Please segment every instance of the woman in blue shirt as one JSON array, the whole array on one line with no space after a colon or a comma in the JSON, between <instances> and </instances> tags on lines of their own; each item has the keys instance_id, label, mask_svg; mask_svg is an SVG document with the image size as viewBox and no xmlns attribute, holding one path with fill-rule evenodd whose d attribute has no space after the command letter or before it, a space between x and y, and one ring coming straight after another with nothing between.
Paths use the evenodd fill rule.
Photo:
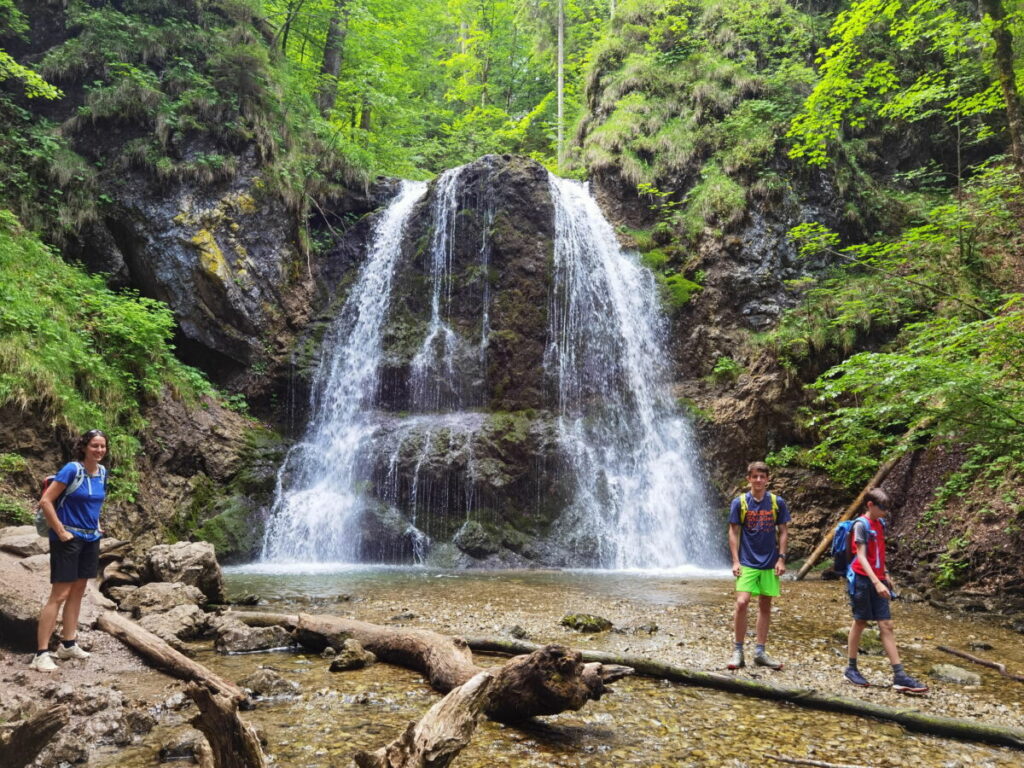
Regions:
<instances>
[{"instance_id":1,"label":"woman in blue shirt","mask_svg":"<svg viewBox=\"0 0 1024 768\"><path fill-rule=\"evenodd\" d=\"M50 545L51 593L39 616L37 652L30 666L37 671L50 672L58 668L47 650L61 604L62 642L55 655L60 659L87 659L90 655L77 645L77 625L82 601L88 580L97 576L100 531L99 516L106 493L106 470L100 463L107 453L107 437L101 430L91 430L83 435L77 445L77 461L68 463L57 473L40 500L40 506L50 527Z\"/></svg>"}]
</instances>

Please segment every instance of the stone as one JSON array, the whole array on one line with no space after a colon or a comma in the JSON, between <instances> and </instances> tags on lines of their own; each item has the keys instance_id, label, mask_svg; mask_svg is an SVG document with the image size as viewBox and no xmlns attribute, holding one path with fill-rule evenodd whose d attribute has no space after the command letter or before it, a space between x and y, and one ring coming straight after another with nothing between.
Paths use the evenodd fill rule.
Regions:
<instances>
[{"instance_id":1,"label":"stone","mask_svg":"<svg viewBox=\"0 0 1024 768\"><path fill-rule=\"evenodd\" d=\"M453 538L453 542L459 549L473 557L482 558L498 552L501 548L501 540L479 522L471 520L465 522Z\"/></svg>"},{"instance_id":2,"label":"stone","mask_svg":"<svg viewBox=\"0 0 1024 768\"><path fill-rule=\"evenodd\" d=\"M129 593L120 604L121 611L130 611L136 619L151 613L166 612L179 605L203 605L206 601L205 595L196 587L178 582L155 582L143 586Z\"/></svg>"},{"instance_id":3,"label":"stone","mask_svg":"<svg viewBox=\"0 0 1024 768\"><path fill-rule=\"evenodd\" d=\"M20 592L0 581L0 635L3 639L4 646L16 651L32 652L36 649L36 633L37 621L44 595L39 595L37 600L26 599Z\"/></svg>"},{"instance_id":4,"label":"stone","mask_svg":"<svg viewBox=\"0 0 1024 768\"><path fill-rule=\"evenodd\" d=\"M880 635L877 629L869 628L863 631L859 645L859 652L863 654L876 655L883 653L884 650L881 643ZM849 631L849 627L844 627L833 630L832 637L833 641L845 645L848 641Z\"/></svg>"},{"instance_id":5,"label":"stone","mask_svg":"<svg viewBox=\"0 0 1024 768\"><path fill-rule=\"evenodd\" d=\"M161 763L175 761L192 760L196 755L200 745L206 741L201 732L195 729L188 729L182 732L177 733L169 740L163 743L159 751L159 758Z\"/></svg>"},{"instance_id":6,"label":"stone","mask_svg":"<svg viewBox=\"0 0 1024 768\"><path fill-rule=\"evenodd\" d=\"M38 554L29 557L25 557L18 562L19 565L33 573L46 573L49 571L50 561L48 554Z\"/></svg>"},{"instance_id":7,"label":"stone","mask_svg":"<svg viewBox=\"0 0 1024 768\"><path fill-rule=\"evenodd\" d=\"M188 603L175 606L164 612L150 613L141 618L140 625L166 641L177 640L190 640L200 637L207 630L207 614L195 604Z\"/></svg>"},{"instance_id":8,"label":"stone","mask_svg":"<svg viewBox=\"0 0 1024 768\"><path fill-rule=\"evenodd\" d=\"M293 645L293 639L291 633L283 627L278 626L266 627L250 627L235 619L219 621L215 629L216 633L215 648L219 653L238 653L268 650L287 647Z\"/></svg>"},{"instance_id":9,"label":"stone","mask_svg":"<svg viewBox=\"0 0 1024 768\"><path fill-rule=\"evenodd\" d=\"M524 628L517 624L511 627L508 631L509 635L515 639L524 639L528 638L528 632Z\"/></svg>"},{"instance_id":10,"label":"stone","mask_svg":"<svg viewBox=\"0 0 1024 768\"><path fill-rule=\"evenodd\" d=\"M372 652L366 651L358 641L350 638L344 641L342 648L332 661L329 668L331 672L345 671L363 668L376 662L377 658Z\"/></svg>"},{"instance_id":11,"label":"stone","mask_svg":"<svg viewBox=\"0 0 1024 768\"><path fill-rule=\"evenodd\" d=\"M657 624L653 622L647 622L634 628L633 633L636 634L643 634L652 635L658 632L659 628Z\"/></svg>"},{"instance_id":12,"label":"stone","mask_svg":"<svg viewBox=\"0 0 1024 768\"><path fill-rule=\"evenodd\" d=\"M159 545L151 548L147 553L147 564L149 572L155 581L181 582L198 588L211 603L225 603L223 579L213 545L207 542L179 542L171 545Z\"/></svg>"},{"instance_id":13,"label":"stone","mask_svg":"<svg viewBox=\"0 0 1024 768\"><path fill-rule=\"evenodd\" d=\"M238 685L248 689L258 696L265 697L297 694L299 690L299 684L286 679L275 670L266 667L262 667L246 677L238 681Z\"/></svg>"},{"instance_id":14,"label":"stone","mask_svg":"<svg viewBox=\"0 0 1024 768\"><path fill-rule=\"evenodd\" d=\"M136 586L129 586L119 586L111 588L104 593L116 603L120 604L131 594L140 588Z\"/></svg>"},{"instance_id":15,"label":"stone","mask_svg":"<svg viewBox=\"0 0 1024 768\"><path fill-rule=\"evenodd\" d=\"M560 622L561 625L582 633L586 633L590 634L595 633L605 632L613 628L613 623L604 617L588 614L571 614L563 617Z\"/></svg>"},{"instance_id":16,"label":"stone","mask_svg":"<svg viewBox=\"0 0 1024 768\"><path fill-rule=\"evenodd\" d=\"M940 681L957 685L972 686L980 685L982 681L979 674L951 664L936 664L931 667L929 671L929 676Z\"/></svg>"},{"instance_id":17,"label":"stone","mask_svg":"<svg viewBox=\"0 0 1024 768\"><path fill-rule=\"evenodd\" d=\"M29 557L35 555L46 555L49 551L49 539L38 536L32 527L30 533L10 534L0 537L0 550L22 557ZM25 528L25 526L19 526L18 530Z\"/></svg>"}]
</instances>

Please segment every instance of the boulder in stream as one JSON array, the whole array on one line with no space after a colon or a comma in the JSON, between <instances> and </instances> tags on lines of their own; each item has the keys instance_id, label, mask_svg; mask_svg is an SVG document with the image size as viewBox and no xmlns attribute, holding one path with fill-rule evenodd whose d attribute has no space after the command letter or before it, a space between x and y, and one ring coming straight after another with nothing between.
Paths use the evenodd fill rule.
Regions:
<instances>
[{"instance_id":1,"label":"boulder in stream","mask_svg":"<svg viewBox=\"0 0 1024 768\"><path fill-rule=\"evenodd\" d=\"M981 676L974 672L952 664L936 664L931 667L929 671L929 676L940 681L957 685L972 686L980 685L982 681Z\"/></svg>"}]
</instances>

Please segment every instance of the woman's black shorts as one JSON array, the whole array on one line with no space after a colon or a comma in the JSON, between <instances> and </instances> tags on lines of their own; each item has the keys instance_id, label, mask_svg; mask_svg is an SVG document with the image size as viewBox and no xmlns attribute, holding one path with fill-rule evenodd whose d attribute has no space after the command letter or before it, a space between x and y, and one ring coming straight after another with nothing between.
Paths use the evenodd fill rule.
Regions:
<instances>
[{"instance_id":1,"label":"woman's black shorts","mask_svg":"<svg viewBox=\"0 0 1024 768\"><path fill-rule=\"evenodd\" d=\"M99 540L93 541L87 541L76 537L65 543L50 537L50 583L57 583L73 582L79 579L96 577L98 569Z\"/></svg>"}]
</instances>

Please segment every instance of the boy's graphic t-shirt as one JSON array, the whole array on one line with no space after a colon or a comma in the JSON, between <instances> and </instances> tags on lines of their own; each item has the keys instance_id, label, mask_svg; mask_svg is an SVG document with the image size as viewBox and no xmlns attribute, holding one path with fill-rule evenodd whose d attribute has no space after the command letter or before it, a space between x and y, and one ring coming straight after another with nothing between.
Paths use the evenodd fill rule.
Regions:
<instances>
[{"instance_id":1,"label":"boy's graphic t-shirt","mask_svg":"<svg viewBox=\"0 0 1024 768\"><path fill-rule=\"evenodd\" d=\"M742 528L739 547L739 556L740 564L747 567L759 569L774 568L779 554L777 541L776 526L790 522L790 513L784 500L776 495L777 518L773 516L770 494L766 493L760 501L756 501L750 492L745 493L748 509ZM729 519L730 524L741 524L741 510L739 496L732 502Z\"/></svg>"}]
</instances>

